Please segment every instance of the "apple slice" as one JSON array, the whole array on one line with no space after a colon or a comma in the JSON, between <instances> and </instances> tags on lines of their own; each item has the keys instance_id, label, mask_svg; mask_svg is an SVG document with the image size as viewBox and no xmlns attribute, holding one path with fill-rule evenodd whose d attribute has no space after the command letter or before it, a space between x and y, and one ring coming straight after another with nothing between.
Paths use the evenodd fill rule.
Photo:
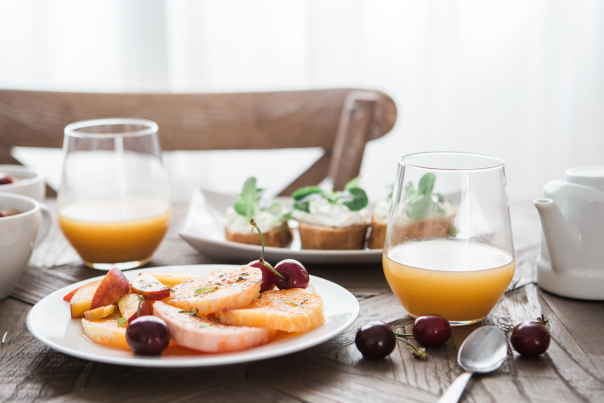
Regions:
<instances>
[{"instance_id":1,"label":"apple slice","mask_svg":"<svg viewBox=\"0 0 604 403\"><path fill-rule=\"evenodd\" d=\"M144 299L141 304L140 302L142 296L137 294L129 293L119 300L118 305L122 317L128 319L128 324L138 317L138 308L140 303L140 312L140 316L150 315L149 307Z\"/></svg>"},{"instance_id":2,"label":"apple slice","mask_svg":"<svg viewBox=\"0 0 604 403\"><path fill-rule=\"evenodd\" d=\"M75 292L70 301L71 317L74 318L78 317L83 316L86 311L90 310L92 300L102 280L98 280L87 284L81 287Z\"/></svg>"},{"instance_id":3,"label":"apple slice","mask_svg":"<svg viewBox=\"0 0 604 403\"><path fill-rule=\"evenodd\" d=\"M180 284L192 278L199 277L202 275L200 274L181 272L152 272L154 273L149 273L164 285L171 288L178 284Z\"/></svg>"},{"instance_id":4,"label":"apple slice","mask_svg":"<svg viewBox=\"0 0 604 403\"><path fill-rule=\"evenodd\" d=\"M107 346L130 350L126 340L126 326L120 327L117 319L121 317L118 312L115 312L110 315L102 319L90 321L82 318L82 322L84 333L90 340Z\"/></svg>"},{"instance_id":5,"label":"apple slice","mask_svg":"<svg viewBox=\"0 0 604 403\"><path fill-rule=\"evenodd\" d=\"M128 281L122 272L117 268L113 268L106 274L94 295L91 304L90 309L95 309L113 304L119 301L124 295L128 294L130 286Z\"/></svg>"},{"instance_id":6,"label":"apple slice","mask_svg":"<svg viewBox=\"0 0 604 403\"><path fill-rule=\"evenodd\" d=\"M82 287L79 287L73 290L63 297L63 300L66 301L70 302L74 294Z\"/></svg>"},{"instance_id":7,"label":"apple slice","mask_svg":"<svg viewBox=\"0 0 604 403\"><path fill-rule=\"evenodd\" d=\"M109 305L107 306L98 308L88 311L84 312L84 316L86 320L95 320L103 318L110 315L111 314L115 311L116 307L115 305Z\"/></svg>"},{"instance_id":8,"label":"apple slice","mask_svg":"<svg viewBox=\"0 0 604 403\"><path fill-rule=\"evenodd\" d=\"M158 300L170 297L170 288L164 285L152 275L147 273L145 273L138 276L132 281L131 288L134 293L143 295L144 298L150 300Z\"/></svg>"}]
</instances>

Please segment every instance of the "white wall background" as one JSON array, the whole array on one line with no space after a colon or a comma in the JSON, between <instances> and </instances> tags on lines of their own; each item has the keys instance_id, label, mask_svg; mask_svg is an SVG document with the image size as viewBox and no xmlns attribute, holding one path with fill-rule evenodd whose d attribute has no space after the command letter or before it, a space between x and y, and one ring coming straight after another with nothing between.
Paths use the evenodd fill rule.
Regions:
<instances>
[{"instance_id":1,"label":"white wall background","mask_svg":"<svg viewBox=\"0 0 604 403\"><path fill-rule=\"evenodd\" d=\"M99 2L76 0L0 1L0 87L9 88L87 91L241 91L347 87L382 89L393 97L399 107L399 120L391 134L368 145L362 169L363 183L371 195L383 194L383 187L392 182L397 158L405 153L433 150L463 150L497 155L505 159L511 200L528 200L539 196L545 181L563 177L565 169L573 165L604 164L604 1L508 0L504 1L300 0L211 0L107 0ZM179 163L184 166L195 162L181 158Z\"/></svg>"}]
</instances>

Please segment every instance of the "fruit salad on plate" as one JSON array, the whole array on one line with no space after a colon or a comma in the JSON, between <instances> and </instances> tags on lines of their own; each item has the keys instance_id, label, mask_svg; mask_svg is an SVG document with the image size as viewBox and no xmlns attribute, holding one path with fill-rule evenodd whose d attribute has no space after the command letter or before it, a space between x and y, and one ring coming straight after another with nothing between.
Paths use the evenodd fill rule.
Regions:
<instances>
[{"instance_id":1,"label":"fruit salad on plate","mask_svg":"<svg viewBox=\"0 0 604 403\"><path fill-rule=\"evenodd\" d=\"M230 270L220 270L202 275L193 273L157 272L141 273L130 282L117 267L109 271L102 280L93 281L67 294L63 300L70 302L71 318L81 318L84 333L90 340L107 346L129 350L142 355L157 355L162 353L170 343L205 353L216 353L242 350L268 343L280 332L293 333L306 332L322 325L325 321L323 300L309 283L309 275L302 264L289 258L272 267L264 258L264 247L260 259ZM257 223L252 218L250 225L256 229L263 245L263 235Z\"/></svg>"}]
</instances>

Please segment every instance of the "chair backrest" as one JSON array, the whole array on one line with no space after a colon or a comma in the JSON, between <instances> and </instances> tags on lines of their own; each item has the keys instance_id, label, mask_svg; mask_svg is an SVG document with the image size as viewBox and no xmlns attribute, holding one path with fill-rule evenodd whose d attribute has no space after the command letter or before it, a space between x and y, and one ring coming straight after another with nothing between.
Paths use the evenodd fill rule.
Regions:
<instances>
[{"instance_id":1,"label":"chair backrest","mask_svg":"<svg viewBox=\"0 0 604 403\"><path fill-rule=\"evenodd\" d=\"M347 181L358 175L366 142L382 136L390 131L396 120L396 106L390 97L382 92L350 89L325 89L317 90L255 93L191 94L145 93L78 93L6 90L0 90L0 163L16 163L10 155L10 149L15 146L46 147L62 148L64 126L76 121L109 117L133 117L151 119L159 124L162 149L167 150L265 149L321 147L325 150L325 155L288 187L282 194L290 194L295 188L318 183L326 178L333 184L335 189L341 189Z\"/></svg>"}]
</instances>

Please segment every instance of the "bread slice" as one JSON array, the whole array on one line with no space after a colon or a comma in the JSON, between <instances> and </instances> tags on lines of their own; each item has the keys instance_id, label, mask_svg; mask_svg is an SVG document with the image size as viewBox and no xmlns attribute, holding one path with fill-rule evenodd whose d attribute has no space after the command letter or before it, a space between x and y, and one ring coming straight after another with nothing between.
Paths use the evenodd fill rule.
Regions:
<instances>
[{"instance_id":1,"label":"bread slice","mask_svg":"<svg viewBox=\"0 0 604 403\"><path fill-rule=\"evenodd\" d=\"M370 224L371 229L368 241L368 249L383 249L385 243L387 228L387 223L376 220L375 212L372 216L372 220Z\"/></svg>"},{"instance_id":2,"label":"bread slice","mask_svg":"<svg viewBox=\"0 0 604 403\"><path fill-rule=\"evenodd\" d=\"M290 243L293 237L292 232L286 221L282 226L276 229L263 233L265 246L276 247L285 247ZM241 233L237 232L231 233L225 226L225 239L228 241L253 245L261 245L261 240L259 235L257 232Z\"/></svg>"},{"instance_id":3,"label":"bread slice","mask_svg":"<svg viewBox=\"0 0 604 403\"><path fill-rule=\"evenodd\" d=\"M302 249L329 250L350 250L363 249L365 245L367 225L359 225L342 228L332 228L310 225L299 222L299 227Z\"/></svg>"},{"instance_id":4,"label":"bread slice","mask_svg":"<svg viewBox=\"0 0 604 403\"><path fill-rule=\"evenodd\" d=\"M323 300L318 294L302 289L295 288L286 290L273 290L262 293L259 299L246 308L229 310L221 313L219 319L221 323L238 326L265 327L290 332L305 332L321 326L325 321Z\"/></svg>"}]
</instances>

